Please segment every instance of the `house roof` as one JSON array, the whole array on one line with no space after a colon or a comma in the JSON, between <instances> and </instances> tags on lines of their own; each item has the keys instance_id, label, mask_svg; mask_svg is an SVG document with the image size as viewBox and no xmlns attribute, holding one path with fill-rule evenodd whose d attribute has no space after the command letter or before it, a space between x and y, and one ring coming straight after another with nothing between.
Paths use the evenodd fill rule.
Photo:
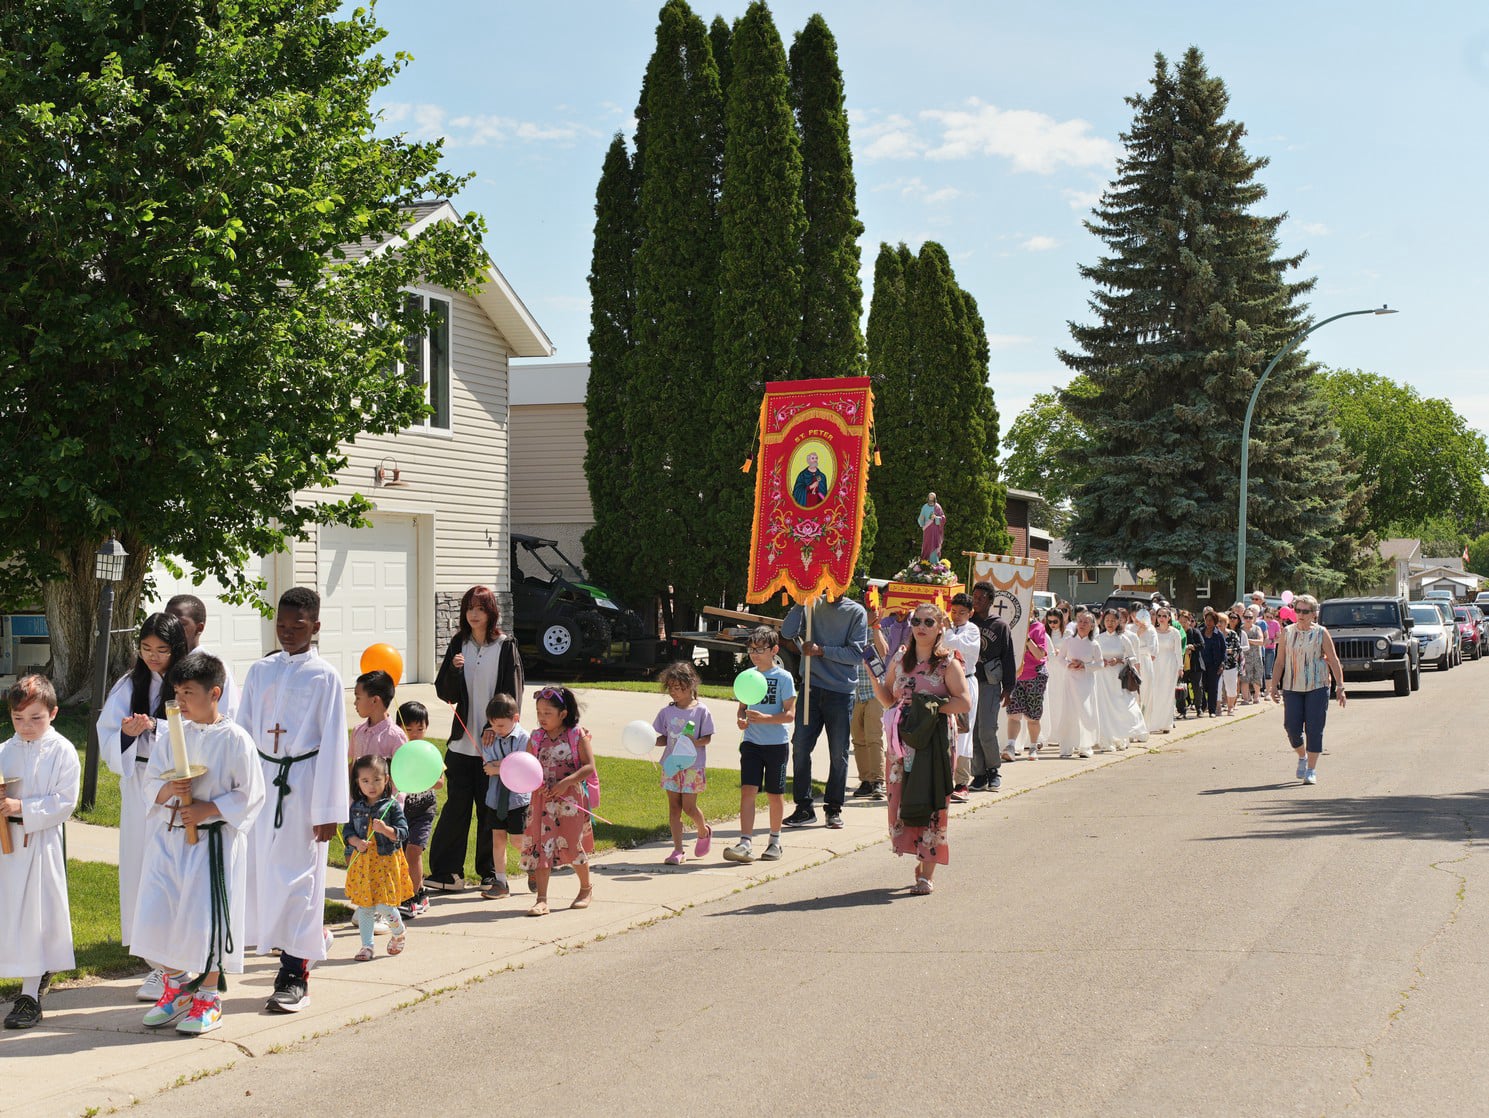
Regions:
<instances>
[{"instance_id":1,"label":"house roof","mask_svg":"<svg viewBox=\"0 0 1489 1118\"><path fill-rule=\"evenodd\" d=\"M1477 588L1482 581L1481 576L1465 572L1460 569L1441 565L1412 570L1409 580L1419 585L1431 581L1448 581L1460 585Z\"/></svg>"},{"instance_id":2,"label":"house roof","mask_svg":"<svg viewBox=\"0 0 1489 1118\"><path fill-rule=\"evenodd\" d=\"M1005 490L1007 496L1031 502L1043 502L1043 497L1036 492L1010 487Z\"/></svg>"},{"instance_id":3,"label":"house roof","mask_svg":"<svg viewBox=\"0 0 1489 1118\"><path fill-rule=\"evenodd\" d=\"M512 347L512 355L519 357L551 357L555 351L553 343L498 268L488 257L473 297L493 324ZM369 238L341 247L347 260L358 260L384 252L395 251L438 221L459 221L459 214L447 199L419 201L406 208L410 219L401 234L379 239Z\"/></svg>"},{"instance_id":4,"label":"house roof","mask_svg":"<svg viewBox=\"0 0 1489 1118\"><path fill-rule=\"evenodd\" d=\"M1445 557L1428 557L1424 556L1416 563L1412 564L1413 570L1426 570L1434 568L1441 568L1454 571L1461 572L1465 569L1463 560L1461 556Z\"/></svg>"},{"instance_id":5,"label":"house roof","mask_svg":"<svg viewBox=\"0 0 1489 1118\"><path fill-rule=\"evenodd\" d=\"M1420 540L1408 538L1393 538L1382 541L1379 545L1379 551L1383 559L1390 561L1402 559L1409 560L1418 554L1420 549Z\"/></svg>"}]
</instances>

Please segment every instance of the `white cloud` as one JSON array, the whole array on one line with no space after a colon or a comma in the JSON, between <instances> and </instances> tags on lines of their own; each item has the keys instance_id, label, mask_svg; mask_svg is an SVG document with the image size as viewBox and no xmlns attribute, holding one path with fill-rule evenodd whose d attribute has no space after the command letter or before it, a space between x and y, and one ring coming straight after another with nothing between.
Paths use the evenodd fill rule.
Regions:
<instances>
[{"instance_id":1,"label":"white cloud","mask_svg":"<svg viewBox=\"0 0 1489 1118\"><path fill-rule=\"evenodd\" d=\"M1032 336L1009 334L999 334L989 333L986 338L991 350L1001 350L1014 348L1028 344L1034 341Z\"/></svg>"},{"instance_id":2,"label":"white cloud","mask_svg":"<svg viewBox=\"0 0 1489 1118\"><path fill-rule=\"evenodd\" d=\"M1113 141L1091 134L1091 124L1078 118L1060 122L1043 113L1022 109L1004 110L973 97L965 110L925 110L919 116L941 127L941 140L926 152L928 159L964 159L978 154L1010 158L1015 170L1049 174L1061 166L1111 166L1121 150Z\"/></svg>"},{"instance_id":3,"label":"white cloud","mask_svg":"<svg viewBox=\"0 0 1489 1118\"><path fill-rule=\"evenodd\" d=\"M1030 252L1039 252L1048 251L1058 246L1059 242L1054 238L1044 235L1034 235L1021 242L1018 248Z\"/></svg>"},{"instance_id":4,"label":"white cloud","mask_svg":"<svg viewBox=\"0 0 1489 1118\"><path fill-rule=\"evenodd\" d=\"M1329 235L1331 231L1327 225L1321 222L1307 222L1300 226L1302 232L1310 236L1316 236L1320 237Z\"/></svg>"},{"instance_id":5,"label":"white cloud","mask_svg":"<svg viewBox=\"0 0 1489 1118\"><path fill-rule=\"evenodd\" d=\"M1061 192L1072 209L1079 211L1089 211L1099 203L1102 191L1098 189L1086 191L1066 188Z\"/></svg>"},{"instance_id":6,"label":"white cloud","mask_svg":"<svg viewBox=\"0 0 1489 1118\"><path fill-rule=\"evenodd\" d=\"M415 140L425 141L443 138L449 147L472 147L504 144L514 140L525 143L569 142L581 136L598 136L594 129L575 123L549 124L527 121L495 114L460 114L452 117L444 107L436 104L392 102L382 107L382 124L407 133Z\"/></svg>"},{"instance_id":7,"label":"white cloud","mask_svg":"<svg viewBox=\"0 0 1489 1118\"><path fill-rule=\"evenodd\" d=\"M925 200L927 204L934 205L953 200L961 196L962 192L954 187L945 187L926 193Z\"/></svg>"},{"instance_id":8,"label":"white cloud","mask_svg":"<svg viewBox=\"0 0 1489 1118\"><path fill-rule=\"evenodd\" d=\"M930 205L936 205L948 202L962 196L963 191L950 186L933 189L918 177L896 179L873 187L874 192L896 191L904 198L918 198Z\"/></svg>"},{"instance_id":9,"label":"white cloud","mask_svg":"<svg viewBox=\"0 0 1489 1118\"><path fill-rule=\"evenodd\" d=\"M858 130L859 138L869 140L862 154L866 159L903 159L914 158L924 151L926 144L915 135L913 123L901 114L892 114L883 120L869 123Z\"/></svg>"}]
</instances>

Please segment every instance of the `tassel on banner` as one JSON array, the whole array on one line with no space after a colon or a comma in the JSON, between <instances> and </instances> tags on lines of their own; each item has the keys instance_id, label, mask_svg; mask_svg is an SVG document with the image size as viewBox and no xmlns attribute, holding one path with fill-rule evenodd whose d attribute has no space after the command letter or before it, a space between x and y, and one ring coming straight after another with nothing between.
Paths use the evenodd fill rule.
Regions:
<instances>
[{"instance_id":1,"label":"tassel on banner","mask_svg":"<svg viewBox=\"0 0 1489 1118\"><path fill-rule=\"evenodd\" d=\"M741 468L741 472L744 474L748 474L751 472L753 463L753 458L751 457L746 459Z\"/></svg>"},{"instance_id":2,"label":"tassel on banner","mask_svg":"<svg viewBox=\"0 0 1489 1118\"><path fill-rule=\"evenodd\" d=\"M882 466L882 461L876 445L873 454L873 462L876 467Z\"/></svg>"}]
</instances>

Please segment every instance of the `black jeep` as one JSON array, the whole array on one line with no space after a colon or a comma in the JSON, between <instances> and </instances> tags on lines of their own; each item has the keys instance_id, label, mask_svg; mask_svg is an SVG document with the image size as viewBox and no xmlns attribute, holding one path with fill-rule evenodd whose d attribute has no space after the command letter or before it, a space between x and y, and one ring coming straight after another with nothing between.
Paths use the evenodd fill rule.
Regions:
<instances>
[{"instance_id":1,"label":"black jeep","mask_svg":"<svg viewBox=\"0 0 1489 1118\"><path fill-rule=\"evenodd\" d=\"M512 582L515 612L513 630L524 656L561 668L648 662L655 657L655 641L645 641L643 620L602 588L589 582L583 572L564 555L554 540L517 533L511 533Z\"/></svg>"},{"instance_id":2,"label":"black jeep","mask_svg":"<svg viewBox=\"0 0 1489 1118\"><path fill-rule=\"evenodd\" d=\"M1419 688L1420 680L1420 649L1409 633L1414 624L1405 600L1392 597L1329 598L1320 605L1318 621L1331 635L1347 681L1393 681L1396 695L1403 696Z\"/></svg>"}]
</instances>

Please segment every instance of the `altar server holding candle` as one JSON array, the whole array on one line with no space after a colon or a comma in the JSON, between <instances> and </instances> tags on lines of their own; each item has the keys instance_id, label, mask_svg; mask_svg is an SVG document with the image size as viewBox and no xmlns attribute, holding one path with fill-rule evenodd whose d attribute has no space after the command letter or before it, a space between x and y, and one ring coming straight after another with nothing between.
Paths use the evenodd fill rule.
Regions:
<instances>
[{"instance_id":1,"label":"altar server holding candle","mask_svg":"<svg viewBox=\"0 0 1489 1118\"><path fill-rule=\"evenodd\" d=\"M199 651L178 662L171 671L177 702L169 707L171 749L158 748L148 765L147 785L157 789L147 817L148 831L134 931L136 950L164 968L164 988L160 998L144 1017L148 1027L176 1024L176 1031L197 1036L218 1028L222 1014L220 992L226 988L224 973L242 973L247 865L248 831L265 803L265 781L251 736L219 712L218 703L227 675L220 659ZM188 842L189 828L197 829L198 842Z\"/></svg>"}]
</instances>

